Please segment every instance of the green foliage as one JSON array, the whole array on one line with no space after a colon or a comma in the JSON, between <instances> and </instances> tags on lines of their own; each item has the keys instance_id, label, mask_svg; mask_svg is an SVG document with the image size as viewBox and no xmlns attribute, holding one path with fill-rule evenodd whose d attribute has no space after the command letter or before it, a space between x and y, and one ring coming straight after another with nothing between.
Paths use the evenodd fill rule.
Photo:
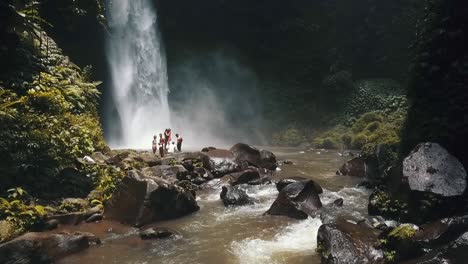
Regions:
<instances>
[{"instance_id":1,"label":"green foliage","mask_svg":"<svg viewBox=\"0 0 468 264\"><path fill-rule=\"evenodd\" d=\"M367 126L372 123L379 123L383 121L383 119L382 115L378 112L371 112L363 114L352 126L352 129L353 133L359 133L365 130L366 130Z\"/></svg>"},{"instance_id":2,"label":"green foliage","mask_svg":"<svg viewBox=\"0 0 468 264\"><path fill-rule=\"evenodd\" d=\"M394 263L396 260L396 256L397 254L395 250L391 250L389 251L385 251L383 252L384 254L385 261L388 263Z\"/></svg>"},{"instance_id":3,"label":"green foliage","mask_svg":"<svg viewBox=\"0 0 468 264\"><path fill-rule=\"evenodd\" d=\"M274 145L285 146L297 146L302 143L305 142L305 137L303 133L296 128L294 127L290 127L290 128L274 134L272 138L272 142Z\"/></svg>"},{"instance_id":4,"label":"green foliage","mask_svg":"<svg viewBox=\"0 0 468 264\"><path fill-rule=\"evenodd\" d=\"M125 172L120 169L110 166L90 165L86 165L82 168L87 174L89 176L93 179L94 187L96 191L97 195L93 197L89 204L94 205L102 204L111 198L118 184L125 176Z\"/></svg>"},{"instance_id":5,"label":"green foliage","mask_svg":"<svg viewBox=\"0 0 468 264\"><path fill-rule=\"evenodd\" d=\"M346 128L342 126L338 126L322 133L313 140L314 147L320 148L331 149L350 148L351 138Z\"/></svg>"},{"instance_id":6,"label":"green foliage","mask_svg":"<svg viewBox=\"0 0 468 264\"><path fill-rule=\"evenodd\" d=\"M406 213L408 208L407 204L399 200L391 198L388 193L383 191L378 191L372 195L370 202L373 208L379 210L378 214L385 216L389 216L394 217L400 216Z\"/></svg>"},{"instance_id":7,"label":"green foliage","mask_svg":"<svg viewBox=\"0 0 468 264\"><path fill-rule=\"evenodd\" d=\"M406 240L412 238L416 233L416 231L411 225L407 224L403 224L395 228L390 232L388 236L397 239L402 240Z\"/></svg>"},{"instance_id":8,"label":"green foliage","mask_svg":"<svg viewBox=\"0 0 468 264\"><path fill-rule=\"evenodd\" d=\"M20 233L38 224L42 223L44 218L47 213L46 208L40 205L36 205L28 201L30 199L28 193L21 188L18 187L8 190L8 198L0 198L0 220L5 220L11 223L17 228L19 233Z\"/></svg>"}]
</instances>

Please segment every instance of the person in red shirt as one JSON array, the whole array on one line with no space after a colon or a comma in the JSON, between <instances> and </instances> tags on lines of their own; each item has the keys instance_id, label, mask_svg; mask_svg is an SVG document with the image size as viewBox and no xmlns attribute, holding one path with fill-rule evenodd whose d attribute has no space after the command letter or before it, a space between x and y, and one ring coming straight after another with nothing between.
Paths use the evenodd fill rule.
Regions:
<instances>
[{"instance_id":1,"label":"person in red shirt","mask_svg":"<svg viewBox=\"0 0 468 264\"><path fill-rule=\"evenodd\" d=\"M166 151L167 149L167 145L170 141L171 143L171 129L169 128L167 128L164 133L165 141L165 146L164 144Z\"/></svg>"}]
</instances>

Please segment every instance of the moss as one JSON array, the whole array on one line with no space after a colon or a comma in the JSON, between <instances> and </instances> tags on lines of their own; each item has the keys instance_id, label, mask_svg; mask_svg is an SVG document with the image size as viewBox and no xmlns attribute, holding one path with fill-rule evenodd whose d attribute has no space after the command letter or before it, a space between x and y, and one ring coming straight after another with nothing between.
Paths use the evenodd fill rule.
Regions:
<instances>
[{"instance_id":1,"label":"moss","mask_svg":"<svg viewBox=\"0 0 468 264\"><path fill-rule=\"evenodd\" d=\"M388 236L395 239L402 240L406 240L412 238L416 233L416 231L411 225L407 224L403 224L395 228L390 232Z\"/></svg>"},{"instance_id":2,"label":"moss","mask_svg":"<svg viewBox=\"0 0 468 264\"><path fill-rule=\"evenodd\" d=\"M359 118L352 126L352 131L356 134L361 132L365 130L367 126L371 123L378 122L382 122L384 118L382 116L379 112L368 112L370 113L366 113Z\"/></svg>"},{"instance_id":3,"label":"moss","mask_svg":"<svg viewBox=\"0 0 468 264\"><path fill-rule=\"evenodd\" d=\"M22 233L23 232L21 227L19 227L14 223L10 221L2 220L0 222L0 243L3 243L11 240Z\"/></svg>"}]
</instances>

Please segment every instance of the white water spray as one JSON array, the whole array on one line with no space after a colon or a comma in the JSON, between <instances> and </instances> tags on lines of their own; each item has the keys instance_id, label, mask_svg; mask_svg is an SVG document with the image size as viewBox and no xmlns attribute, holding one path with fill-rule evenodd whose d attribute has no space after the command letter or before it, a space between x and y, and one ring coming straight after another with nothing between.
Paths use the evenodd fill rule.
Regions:
<instances>
[{"instance_id":1,"label":"white water spray","mask_svg":"<svg viewBox=\"0 0 468 264\"><path fill-rule=\"evenodd\" d=\"M161 133L166 128L171 127L171 120L168 99L169 92L165 54L158 30L156 13L149 0L113 0L108 7L109 21L113 37L108 40L108 59L111 71L113 97L120 119L120 123L121 139L111 137L109 144L114 147L148 148L153 135Z\"/></svg>"}]
</instances>

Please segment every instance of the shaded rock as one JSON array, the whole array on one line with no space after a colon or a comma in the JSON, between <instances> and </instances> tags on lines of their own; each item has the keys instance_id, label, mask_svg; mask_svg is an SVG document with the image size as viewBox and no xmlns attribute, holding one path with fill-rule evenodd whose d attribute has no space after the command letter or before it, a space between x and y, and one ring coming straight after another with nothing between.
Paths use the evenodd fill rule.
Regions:
<instances>
[{"instance_id":1,"label":"shaded rock","mask_svg":"<svg viewBox=\"0 0 468 264\"><path fill-rule=\"evenodd\" d=\"M442 147L436 143L422 143L417 146L408 157L403 160L403 177L407 179L410 189L414 191L429 192L437 194L446 197L462 195L466 189L467 179L467 173L460 161L450 154Z\"/></svg>"},{"instance_id":2,"label":"shaded rock","mask_svg":"<svg viewBox=\"0 0 468 264\"><path fill-rule=\"evenodd\" d=\"M233 155L229 150L215 149L216 150L211 150L206 153L209 159L208 164L204 164L205 168L212 172L213 176L217 178L221 177L229 173L236 172L240 170L240 168Z\"/></svg>"},{"instance_id":3,"label":"shaded rock","mask_svg":"<svg viewBox=\"0 0 468 264\"><path fill-rule=\"evenodd\" d=\"M43 224L43 229L46 230L53 230L57 228L59 224L59 221L56 219L53 219L45 221L44 226Z\"/></svg>"},{"instance_id":4,"label":"shaded rock","mask_svg":"<svg viewBox=\"0 0 468 264\"><path fill-rule=\"evenodd\" d=\"M210 180L214 179L214 175L208 170L204 168L195 168L194 171L201 177L206 180Z\"/></svg>"},{"instance_id":5,"label":"shaded rock","mask_svg":"<svg viewBox=\"0 0 468 264\"><path fill-rule=\"evenodd\" d=\"M193 160L184 160L182 163L182 165L186 170L190 172L194 171L195 167L193 163Z\"/></svg>"},{"instance_id":6,"label":"shaded rock","mask_svg":"<svg viewBox=\"0 0 468 264\"><path fill-rule=\"evenodd\" d=\"M367 166L365 161L364 158L360 157L356 157L352 159L343 164L337 172L337 175L351 176L358 177L366 177L367 175Z\"/></svg>"},{"instance_id":7,"label":"shaded rock","mask_svg":"<svg viewBox=\"0 0 468 264\"><path fill-rule=\"evenodd\" d=\"M62 169L57 176L57 187L59 186L57 192L61 194L62 197L86 197L88 193L92 190L93 185L92 178L88 177L83 173L72 167Z\"/></svg>"},{"instance_id":8,"label":"shaded rock","mask_svg":"<svg viewBox=\"0 0 468 264\"><path fill-rule=\"evenodd\" d=\"M161 178L168 181L172 183L174 183L180 178L184 178L187 174L188 176L188 171L181 165L169 166L171 165L159 165L153 167L143 168L141 171L145 177L152 177Z\"/></svg>"},{"instance_id":9,"label":"shaded rock","mask_svg":"<svg viewBox=\"0 0 468 264\"><path fill-rule=\"evenodd\" d=\"M118 166L116 167L121 167L123 160L127 158L130 154L130 152L126 151L119 153L107 159L106 162L109 165Z\"/></svg>"},{"instance_id":10,"label":"shaded rock","mask_svg":"<svg viewBox=\"0 0 468 264\"><path fill-rule=\"evenodd\" d=\"M196 177L191 179L190 181L195 184L197 185L201 185L207 181L207 180L202 177L198 176Z\"/></svg>"},{"instance_id":11,"label":"shaded rock","mask_svg":"<svg viewBox=\"0 0 468 264\"><path fill-rule=\"evenodd\" d=\"M276 183L276 187L279 192L291 183L308 181L312 181L317 192L319 194L323 193L323 190L321 186L317 183L316 182L306 178L302 177L291 177L280 180Z\"/></svg>"},{"instance_id":12,"label":"shaded rock","mask_svg":"<svg viewBox=\"0 0 468 264\"><path fill-rule=\"evenodd\" d=\"M464 216L461 216L445 218L440 220L435 221L431 223L422 225L412 238L412 240L418 243L422 247L430 247L439 246L450 242L454 240L461 235L466 232L468 232L468 215Z\"/></svg>"},{"instance_id":13,"label":"shaded rock","mask_svg":"<svg viewBox=\"0 0 468 264\"><path fill-rule=\"evenodd\" d=\"M253 148L246 144L242 143L238 143L233 146L230 150L234 156L237 163L241 165L242 168L246 168L248 166L254 166L259 168L263 168L267 169L272 170L276 169L277 165L276 158L272 152L265 150L260 151L254 148Z\"/></svg>"},{"instance_id":14,"label":"shaded rock","mask_svg":"<svg viewBox=\"0 0 468 264\"><path fill-rule=\"evenodd\" d=\"M59 222L60 224L65 225L77 225L86 219L87 217L85 212L76 212L72 213L57 215L53 215L48 217L48 220L55 220Z\"/></svg>"},{"instance_id":15,"label":"shaded rock","mask_svg":"<svg viewBox=\"0 0 468 264\"><path fill-rule=\"evenodd\" d=\"M200 189L200 187L199 186L195 184L190 181L186 180L185 180L177 183L177 185L189 191L193 196L194 197L196 197L196 191Z\"/></svg>"},{"instance_id":16,"label":"shaded rock","mask_svg":"<svg viewBox=\"0 0 468 264\"><path fill-rule=\"evenodd\" d=\"M248 169L241 172L229 174L229 183L234 186L236 185L249 183L248 182L260 179L260 173L255 169Z\"/></svg>"},{"instance_id":17,"label":"shaded rock","mask_svg":"<svg viewBox=\"0 0 468 264\"><path fill-rule=\"evenodd\" d=\"M127 224L139 226L150 223L154 221L171 219L183 216L199 210L198 206L193 195L185 189L177 185L160 178L154 177L146 177L136 170L128 171L126 176L118 186L111 199L105 205L105 214L106 218L116 220Z\"/></svg>"},{"instance_id":18,"label":"shaded rock","mask_svg":"<svg viewBox=\"0 0 468 264\"><path fill-rule=\"evenodd\" d=\"M239 206L245 205L252 204L254 203L254 199L249 197L244 190L242 190L240 186L223 186L222 189L220 196L225 206L232 206L236 205Z\"/></svg>"},{"instance_id":19,"label":"shaded rock","mask_svg":"<svg viewBox=\"0 0 468 264\"><path fill-rule=\"evenodd\" d=\"M84 250L94 243L99 243L99 239L92 235L93 234L76 232L77 233L58 233L54 234L50 233L28 233L9 242L0 245L0 263L10 264L17 263L25 264L30 263L52 263L61 258L74 253Z\"/></svg>"},{"instance_id":20,"label":"shaded rock","mask_svg":"<svg viewBox=\"0 0 468 264\"><path fill-rule=\"evenodd\" d=\"M157 156L151 153L142 153L138 155L141 159L143 163L144 162L147 166L151 167L155 166L162 165L161 159Z\"/></svg>"},{"instance_id":21,"label":"shaded rock","mask_svg":"<svg viewBox=\"0 0 468 264\"><path fill-rule=\"evenodd\" d=\"M265 214L274 215L282 215L297 219L306 219L309 215L313 215L314 212L322 206L315 184L312 180L295 182L288 185L281 190L276 199L270 208Z\"/></svg>"},{"instance_id":22,"label":"shaded rock","mask_svg":"<svg viewBox=\"0 0 468 264\"><path fill-rule=\"evenodd\" d=\"M62 208L76 211L85 210L87 207L88 209L88 202L86 199L78 198L66 198L62 200L61 206Z\"/></svg>"},{"instance_id":23,"label":"shaded rock","mask_svg":"<svg viewBox=\"0 0 468 264\"><path fill-rule=\"evenodd\" d=\"M409 264L438 264L442 263L447 264L451 264L466 263L468 248L468 233L464 233L452 242L445 246L439 248L431 252L426 254L419 258L404 262L402 263Z\"/></svg>"},{"instance_id":24,"label":"shaded rock","mask_svg":"<svg viewBox=\"0 0 468 264\"><path fill-rule=\"evenodd\" d=\"M96 213L92 215L85 220L87 224L88 223L100 221L103 219L103 215L99 213Z\"/></svg>"},{"instance_id":25,"label":"shaded rock","mask_svg":"<svg viewBox=\"0 0 468 264\"><path fill-rule=\"evenodd\" d=\"M214 147L206 147L202 149L201 152L208 152L212 150L216 150L216 148Z\"/></svg>"},{"instance_id":26,"label":"shaded rock","mask_svg":"<svg viewBox=\"0 0 468 264\"><path fill-rule=\"evenodd\" d=\"M144 240L155 239L160 239L169 237L173 235L173 233L168 229L160 227L156 227L152 228L149 228L139 233L140 238Z\"/></svg>"},{"instance_id":27,"label":"shaded rock","mask_svg":"<svg viewBox=\"0 0 468 264\"><path fill-rule=\"evenodd\" d=\"M362 224L355 224L348 222L343 219L338 219L336 224L330 224L322 225L319 229L317 237L318 248L317 250L321 256L322 263L345 264L378 263L385 263L382 251L374 248L378 241L379 236L381 232L366 225Z\"/></svg>"}]
</instances>

